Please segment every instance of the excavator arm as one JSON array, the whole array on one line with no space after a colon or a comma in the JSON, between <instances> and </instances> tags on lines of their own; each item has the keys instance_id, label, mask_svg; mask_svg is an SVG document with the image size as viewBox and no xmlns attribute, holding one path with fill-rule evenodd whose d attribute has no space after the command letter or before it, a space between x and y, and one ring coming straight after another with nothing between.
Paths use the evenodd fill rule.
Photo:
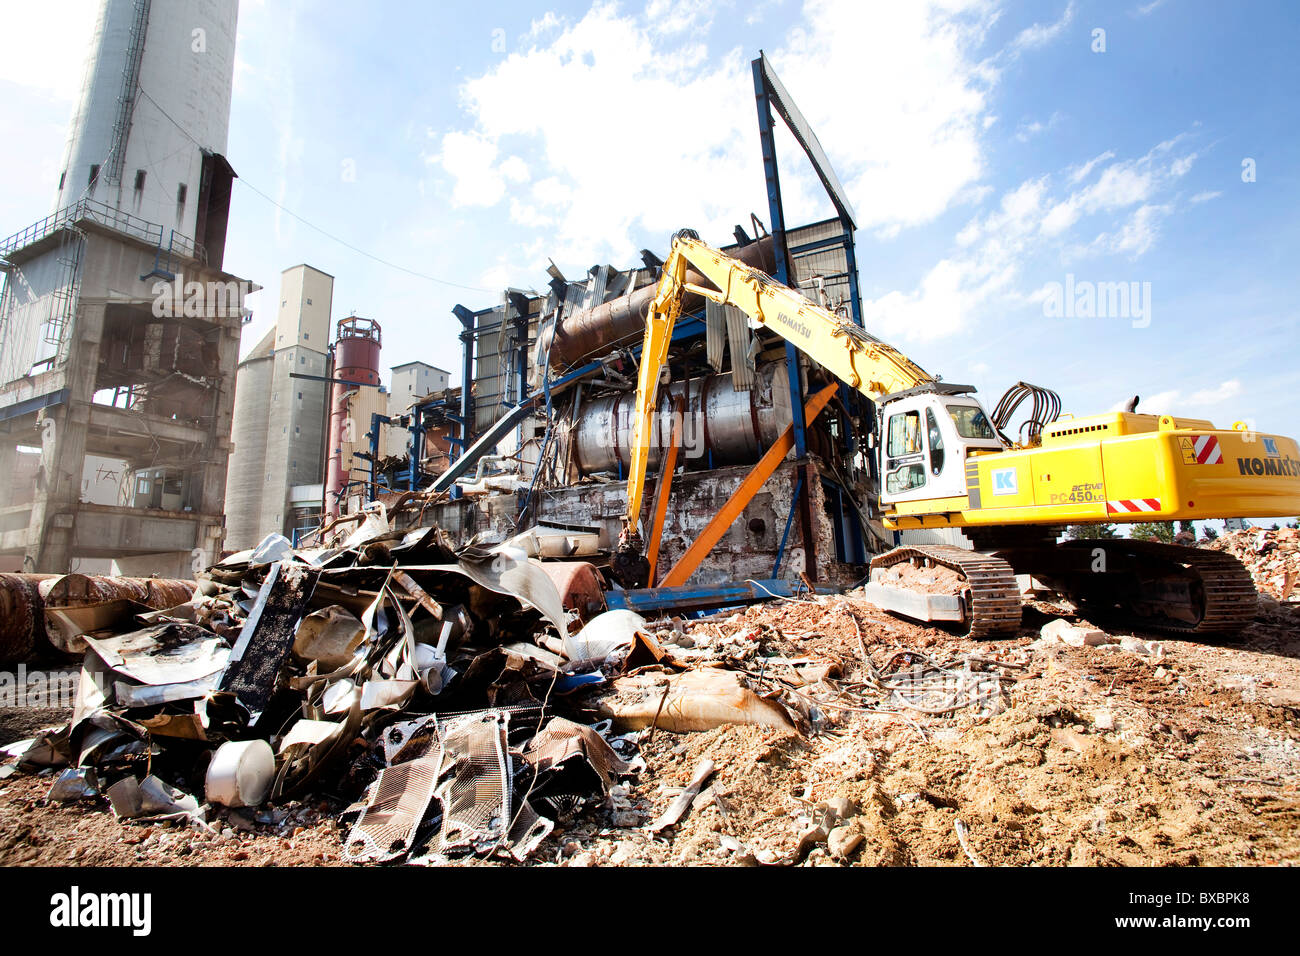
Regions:
<instances>
[{"instance_id":1,"label":"excavator arm","mask_svg":"<svg viewBox=\"0 0 1300 956\"><path fill-rule=\"evenodd\" d=\"M683 230L674 237L671 251L663 267L656 296L649 306L638 380L627 491L626 533L634 533L642 506L651 430L662 371L684 293L690 292L720 304L738 307L758 325L768 327L807 354L812 360L871 399L936 381L933 377L894 348L867 335L860 327L821 307L767 275L703 243L693 231ZM708 280L713 287L704 287L687 281L688 267Z\"/></svg>"}]
</instances>

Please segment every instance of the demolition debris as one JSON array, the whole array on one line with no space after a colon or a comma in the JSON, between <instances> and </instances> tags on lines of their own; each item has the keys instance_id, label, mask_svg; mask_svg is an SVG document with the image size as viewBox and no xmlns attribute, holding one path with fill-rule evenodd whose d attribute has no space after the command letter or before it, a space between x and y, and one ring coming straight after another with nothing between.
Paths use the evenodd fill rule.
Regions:
<instances>
[{"instance_id":1,"label":"demolition debris","mask_svg":"<svg viewBox=\"0 0 1300 956\"><path fill-rule=\"evenodd\" d=\"M838 596L808 593L700 617L647 617L578 600L556 587L555 563L528 557L520 542L454 547L436 527L396 530L390 512L376 504L358 520L341 522L310 549L274 536L200 574L187 601L160 610L116 598L82 607L88 629L74 634L86 647L70 721L5 748L4 787L37 786L28 814L91 813L124 828L113 841L140 860L215 854L226 863L277 861L445 865L483 860L561 865L701 862L776 866L857 863L1181 862L1295 858L1296 842L1272 826L1292 816L1297 779L1294 668L1259 670L1248 653L1105 632L1058 605L1031 604L1017 639L979 642L901 620L876 608L856 590ZM1300 612L1263 595L1249 643L1295 657ZM1264 725L1219 745L1201 717L1212 698L1232 725L1236 707L1257 708ZM16 843L7 805L0 802L0 856L21 861L44 852L29 822ZM1196 800L1245 802L1260 812L1188 825ZM1194 799L1141 808L1143 787L1165 792L1175 765ZM1094 807L1086 792L1058 789L1071 780L1106 796ZM1288 544L1291 535L1268 532L1253 542ZM87 852L73 837L68 861Z\"/></svg>"}]
</instances>

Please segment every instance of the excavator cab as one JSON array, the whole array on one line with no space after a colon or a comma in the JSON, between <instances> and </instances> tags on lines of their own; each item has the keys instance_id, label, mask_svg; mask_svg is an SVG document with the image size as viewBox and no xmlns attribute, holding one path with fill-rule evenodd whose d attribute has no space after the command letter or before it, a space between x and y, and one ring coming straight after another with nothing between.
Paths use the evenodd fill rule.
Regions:
<instances>
[{"instance_id":1,"label":"excavator cab","mask_svg":"<svg viewBox=\"0 0 1300 956\"><path fill-rule=\"evenodd\" d=\"M965 460L975 450L1001 451L1004 447L979 401L973 397L971 387L937 383L890 396L881 406L880 449L881 501L887 505L894 502L954 497L966 494Z\"/></svg>"}]
</instances>

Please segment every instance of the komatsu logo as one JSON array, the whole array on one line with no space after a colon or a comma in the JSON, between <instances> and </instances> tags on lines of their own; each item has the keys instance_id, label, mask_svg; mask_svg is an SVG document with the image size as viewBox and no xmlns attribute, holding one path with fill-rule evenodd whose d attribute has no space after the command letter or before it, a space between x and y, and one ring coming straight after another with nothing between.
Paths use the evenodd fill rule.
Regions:
<instances>
[{"instance_id":1,"label":"komatsu logo","mask_svg":"<svg viewBox=\"0 0 1300 956\"><path fill-rule=\"evenodd\" d=\"M809 326L800 320L793 319L784 312L778 312L777 317L777 321L806 339L811 338L811 330Z\"/></svg>"},{"instance_id":2,"label":"komatsu logo","mask_svg":"<svg viewBox=\"0 0 1300 956\"><path fill-rule=\"evenodd\" d=\"M1294 459L1288 456L1284 458L1236 458L1240 474L1260 476L1267 475L1289 477L1300 477L1300 460Z\"/></svg>"}]
</instances>

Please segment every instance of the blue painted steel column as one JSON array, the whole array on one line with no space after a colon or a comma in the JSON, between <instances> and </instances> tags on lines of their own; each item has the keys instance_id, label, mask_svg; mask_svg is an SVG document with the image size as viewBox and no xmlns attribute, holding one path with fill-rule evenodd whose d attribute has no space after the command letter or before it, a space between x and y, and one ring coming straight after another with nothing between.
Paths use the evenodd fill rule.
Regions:
<instances>
[{"instance_id":1,"label":"blue painted steel column","mask_svg":"<svg viewBox=\"0 0 1300 956\"><path fill-rule=\"evenodd\" d=\"M850 308L852 320L861 328L865 324L862 315L855 247L854 224L841 218L846 233L844 246L850 291Z\"/></svg>"},{"instance_id":2,"label":"blue painted steel column","mask_svg":"<svg viewBox=\"0 0 1300 956\"><path fill-rule=\"evenodd\" d=\"M776 263L776 279L785 285L790 285L785 235L783 211L775 146L773 120L768 92L762 69L761 57L752 62L752 67L760 136L768 197L770 226ZM796 457L802 459L806 454L805 424L798 350L787 340L786 351L792 411L794 439Z\"/></svg>"},{"instance_id":3,"label":"blue painted steel column","mask_svg":"<svg viewBox=\"0 0 1300 956\"><path fill-rule=\"evenodd\" d=\"M388 417L377 413L372 413L371 429L368 435L370 448L370 469L371 477L369 498L373 501L376 497L378 492L378 478L377 469L379 458L379 439L381 425L389 421Z\"/></svg>"},{"instance_id":4,"label":"blue painted steel column","mask_svg":"<svg viewBox=\"0 0 1300 956\"><path fill-rule=\"evenodd\" d=\"M457 449L456 458L460 457L469 446L471 424L475 314L458 303L452 311L461 323L463 330L460 335L462 346L462 377L460 411L460 441L458 446L453 445L453 449ZM452 485L449 496L455 500L461 497L460 486Z\"/></svg>"}]
</instances>

